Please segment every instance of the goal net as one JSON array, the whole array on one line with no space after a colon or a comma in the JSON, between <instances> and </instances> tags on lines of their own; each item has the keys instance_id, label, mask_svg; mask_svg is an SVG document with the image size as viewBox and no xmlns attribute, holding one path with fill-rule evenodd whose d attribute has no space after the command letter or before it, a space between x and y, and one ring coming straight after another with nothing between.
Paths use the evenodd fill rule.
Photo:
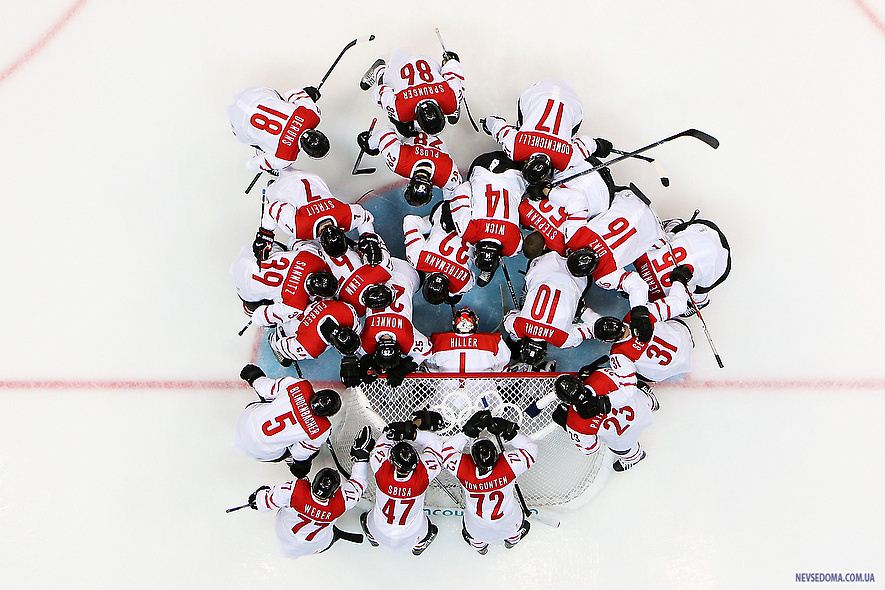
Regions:
<instances>
[{"instance_id":1,"label":"goal net","mask_svg":"<svg viewBox=\"0 0 885 590\"><path fill-rule=\"evenodd\" d=\"M515 373L433 374L427 373L410 376L398 387L392 388L384 378L349 390L344 395L344 420L333 432L332 443L340 460L350 468L349 450L354 437L362 426L369 425L377 436L386 424L393 421L410 419L413 411L428 407L443 414L447 428L438 432L444 439L460 431L462 425L476 411L487 408L496 416L500 416L520 424L520 431L540 445L536 464L518 480L528 505L538 507L572 504L590 494L594 484L607 470L602 468L607 458L604 449L589 458L579 452L565 432L551 420L551 413L556 404L550 404L534 418L523 412L527 406L553 392L555 373ZM427 491L426 505L439 508L453 508L463 506L462 489L450 473L444 471ZM370 482L367 498L374 498L374 483Z\"/></svg>"}]
</instances>

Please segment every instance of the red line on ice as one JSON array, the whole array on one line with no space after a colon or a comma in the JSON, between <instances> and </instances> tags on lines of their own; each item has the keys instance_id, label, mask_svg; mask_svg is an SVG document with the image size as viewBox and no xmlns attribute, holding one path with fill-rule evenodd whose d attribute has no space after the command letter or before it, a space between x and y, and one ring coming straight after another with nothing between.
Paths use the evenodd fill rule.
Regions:
<instances>
[{"instance_id":1,"label":"red line on ice","mask_svg":"<svg viewBox=\"0 0 885 590\"><path fill-rule=\"evenodd\" d=\"M0 73L0 83L10 76L21 67L28 62L54 38L70 21L82 8L86 4L87 0L76 0L46 32L20 56Z\"/></svg>"},{"instance_id":2,"label":"red line on ice","mask_svg":"<svg viewBox=\"0 0 885 590\"><path fill-rule=\"evenodd\" d=\"M868 6L864 0L854 0L854 4L861 10L883 35L885 35L885 24L875 12Z\"/></svg>"}]
</instances>

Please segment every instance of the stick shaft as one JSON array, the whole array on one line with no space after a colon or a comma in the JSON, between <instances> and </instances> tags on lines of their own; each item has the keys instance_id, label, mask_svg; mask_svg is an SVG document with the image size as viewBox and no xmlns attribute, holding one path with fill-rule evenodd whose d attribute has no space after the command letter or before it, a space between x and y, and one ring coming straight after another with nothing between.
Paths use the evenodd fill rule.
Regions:
<instances>
[{"instance_id":1,"label":"stick shaft","mask_svg":"<svg viewBox=\"0 0 885 590\"><path fill-rule=\"evenodd\" d=\"M328 78L343 56L349 49L356 45L359 40L359 38L354 39L345 46L338 55L323 77L320 82L317 86L317 90L319 90ZM369 40L374 39L374 35L370 35Z\"/></svg>"},{"instance_id":2,"label":"stick shaft","mask_svg":"<svg viewBox=\"0 0 885 590\"><path fill-rule=\"evenodd\" d=\"M246 508L250 507L250 504L246 504L226 509L225 513L230 513Z\"/></svg>"},{"instance_id":3,"label":"stick shaft","mask_svg":"<svg viewBox=\"0 0 885 590\"><path fill-rule=\"evenodd\" d=\"M519 309L520 307L510 276L506 263L502 260L502 267L506 283L507 283L511 298L515 309Z\"/></svg>"},{"instance_id":4,"label":"stick shaft","mask_svg":"<svg viewBox=\"0 0 885 590\"><path fill-rule=\"evenodd\" d=\"M254 177L250 183L247 187L244 192L248 195L251 191L254 186L259 179L263 172L264 171L259 171Z\"/></svg>"},{"instance_id":5,"label":"stick shaft","mask_svg":"<svg viewBox=\"0 0 885 590\"><path fill-rule=\"evenodd\" d=\"M327 446L329 450L338 471L347 478L350 479L351 475L349 471L345 468L339 459L335 450L333 446L330 438L327 438Z\"/></svg>"}]
</instances>

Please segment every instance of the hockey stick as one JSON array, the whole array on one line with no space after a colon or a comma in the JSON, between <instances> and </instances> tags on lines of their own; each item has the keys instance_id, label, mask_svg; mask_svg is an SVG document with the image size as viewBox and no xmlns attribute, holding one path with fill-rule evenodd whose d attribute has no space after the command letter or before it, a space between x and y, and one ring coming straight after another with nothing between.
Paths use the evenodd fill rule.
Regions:
<instances>
[{"instance_id":1,"label":"hockey stick","mask_svg":"<svg viewBox=\"0 0 885 590\"><path fill-rule=\"evenodd\" d=\"M520 309L520 308L510 276L505 260L501 262L502 268L504 275L510 294L514 307L514 309Z\"/></svg>"},{"instance_id":2,"label":"hockey stick","mask_svg":"<svg viewBox=\"0 0 885 590\"><path fill-rule=\"evenodd\" d=\"M259 171L254 177L252 181L250 183L245 190L246 195L250 194L251 191L254 186L263 173L263 171Z\"/></svg>"},{"instance_id":3,"label":"hockey stick","mask_svg":"<svg viewBox=\"0 0 885 590\"><path fill-rule=\"evenodd\" d=\"M333 526L333 543L337 540L341 540L357 544L362 544L364 540L364 535L343 530Z\"/></svg>"},{"instance_id":4,"label":"hockey stick","mask_svg":"<svg viewBox=\"0 0 885 590\"><path fill-rule=\"evenodd\" d=\"M533 511L529 509L519 484L514 479L514 488L525 518L534 518L540 522L552 528L558 528L560 525L560 521L554 517L539 510ZM494 434L502 455L505 452L503 442L500 434Z\"/></svg>"},{"instance_id":5,"label":"hockey stick","mask_svg":"<svg viewBox=\"0 0 885 590\"><path fill-rule=\"evenodd\" d=\"M360 146L360 150L352 170L352 175L373 174L377 169L373 167L369 167L364 169L358 169L358 167L365 152ZM377 118L373 118L368 130L370 136L377 122Z\"/></svg>"},{"instance_id":6,"label":"hockey stick","mask_svg":"<svg viewBox=\"0 0 885 590\"><path fill-rule=\"evenodd\" d=\"M300 379L304 379L300 366L297 360L295 359L291 359L294 366L297 374Z\"/></svg>"},{"instance_id":7,"label":"hockey stick","mask_svg":"<svg viewBox=\"0 0 885 590\"><path fill-rule=\"evenodd\" d=\"M670 183L669 176L662 166L653 158L640 155L637 155L633 158L650 163L654 168L660 179L661 184L665 187L669 187ZM628 152L612 148L611 152L621 155L627 154Z\"/></svg>"},{"instance_id":8,"label":"hockey stick","mask_svg":"<svg viewBox=\"0 0 885 590\"><path fill-rule=\"evenodd\" d=\"M480 130L472 116L468 105L467 100L462 87L462 101L464 104L467 115L470 122L475 131L479 134ZM448 52L447 51L442 38L439 29L435 27L435 31L439 41L444 53Z\"/></svg>"},{"instance_id":9,"label":"hockey stick","mask_svg":"<svg viewBox=\"0 0 885 590\"><path fill-rule=\"evenodd\" d=\"M561 179L555 178L547 183L548 187L569 182L569 181L611 166L611 165L629 158L634 157L639 154L681 137L692 137L701 141L714 149L718 148L720 144L716 138L704 132L694 129L689 129L673 135L613 159L601 164L571 175Z\"/></svg>"},{"instance_id":10,"label":"hockey stick","mask_svg":"<svg viewBox=\"0 0 885 590\"><path fill-rule=\"evenodd\" d=\"M251 325L252 324L252 320L250 319L244 327L238 332L238 336L242 336Z\"/></svg>"},{"instance_id":11,"label":"hockey stick","mask_svg":"<svg viewBox=\"0 0 885 590\"><path fill-rule=\"evenodd\" d=\"M356 38L347 44L341 51L319 83L316 88L318 92L328 78L343 56L348 50L360 42L361 38ZM366 39L366 42L372 42L375 38L374 34L370 34Z\"/></svg>"},{"instance_id":12,"label":"hockey stick","mask_svg":"<svg viewBox=\"0 0 885 590\"><path fill-rule=\"evenodd\" d=\"M706 323L694 298L687 285L683 285L685 289L691 304L700 320L707 340L713 353L719 368L724 368L723 362L716 348ZM676 260L670 241L666 236L666 232L660 219L654 209L648 205L664 235L663 239L666 245L672 260ZM632 182L630 187L634 192L638 190Z\"/></svg>"},{"instance_id":13,"label":"hockey stick","mask_svg":"<svg viewBox=\"0 0 885 590\"><path fill-rule=\"evenodd\" d=\"M327 438L326 442L334 463L339 472L343 475L350 480L351 474L343 465L339 459L335 450L333 446L330 438Z\"/></svg>"},{"instance_id":14,"label":"hockey stick","mask_svg":"<svg viewBox=\"0 0 885 590\"><path fill-rule=\"evenodd\" d=\"M246 508L250 507L249 503L246 504L226 509L225 511L226 513L230 513Z\"/></svg>"}]
</instances>

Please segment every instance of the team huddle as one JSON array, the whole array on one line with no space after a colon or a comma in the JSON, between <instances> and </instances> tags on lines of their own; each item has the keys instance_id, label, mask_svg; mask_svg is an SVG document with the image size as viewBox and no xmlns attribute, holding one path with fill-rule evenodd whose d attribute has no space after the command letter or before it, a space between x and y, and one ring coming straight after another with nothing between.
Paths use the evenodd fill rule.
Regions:
<instances>
[{"instance_id":1,"label":"team huddle","mask_svg":"<svg viewBox=\"0 0 885 590\"><path fill-rule=\"evenodd\" d=\"M440 134L461 120L466 80L457 53L445 50L441 60L399 52L374 62L358 84L389 120L356 135L361 156L381 157L391 172L408 180L402 195L408 205L421 208L442 195L427 216L405 215L400 236L378 235L373 214L359 204L346 202L318 175L296 167L297 159L325 157L332 146L321 129L320 90L309 86L281 94L270 88L250 88L238 93L227 111L236 140L255 149L249 169L275 177L262 192L261 224L251 245L244 247L230 269L234 285L251 324L267 329L268 344L282 366L294 365L299 375L272 379L258 366L247 364L239 374L259 396L239 415L235 446L258 461L285 462L295 479L279 485L259 487L247 500L252 509L277 512L277 534L283 553L291 558L325 551L339 539L423 554L439 532L424 510L425 492L447 470L463 490L463 539L482 555L495 543L511 549L530 532L530 520L516 480L539 460L537 443L514 422L485 408L467 416L456 435L442 438L448 418L429 406L414 407L411 419L391 422L379 433L364 425L350 446L351 469L324 467L311 475L313 460L329 440L345 392L316 388L302 376L298 362L319 357L331 348L340 358L340 382L348 389L383 379L395 389L416 372L447 373L556 372L549 349L577 347L588 339L610 344L609 354L558 374L553 394L537 401L536 409L555 404L549 418L565 431L579 452L592 457L607 447L617 458L612 467L617 473L633 468L647 456L638 439L659 407L653 384L691 371L694 343L685 319L710 304L710 292L727 278L731 264L729 243L715 223L698 217L659 220L648 199L635 185L619 186L607 168L599 168L615 150L609 140L580 134L584 107L573 89L563 81L538 81L518 96L516 123L491 115L478 125L498 146L475 157L463 177ZM513 308L501 318L501 332L480 332L477 313L459 305L466 292L487 287L499 272L509 285ZM412 324L415 297L451 310L451 327L426 336ZM593 285L628 299L630 310L624 317L602 316L586 304L586 295ZM370 477L374 482L374 507L359 515L363 535L340 530L334 523L368 491ZM521 254L528 260L522 293L513 290L506 260ZM387 243L402 239L405 258L392 256Z\"/></svg>"}]
</instances>

